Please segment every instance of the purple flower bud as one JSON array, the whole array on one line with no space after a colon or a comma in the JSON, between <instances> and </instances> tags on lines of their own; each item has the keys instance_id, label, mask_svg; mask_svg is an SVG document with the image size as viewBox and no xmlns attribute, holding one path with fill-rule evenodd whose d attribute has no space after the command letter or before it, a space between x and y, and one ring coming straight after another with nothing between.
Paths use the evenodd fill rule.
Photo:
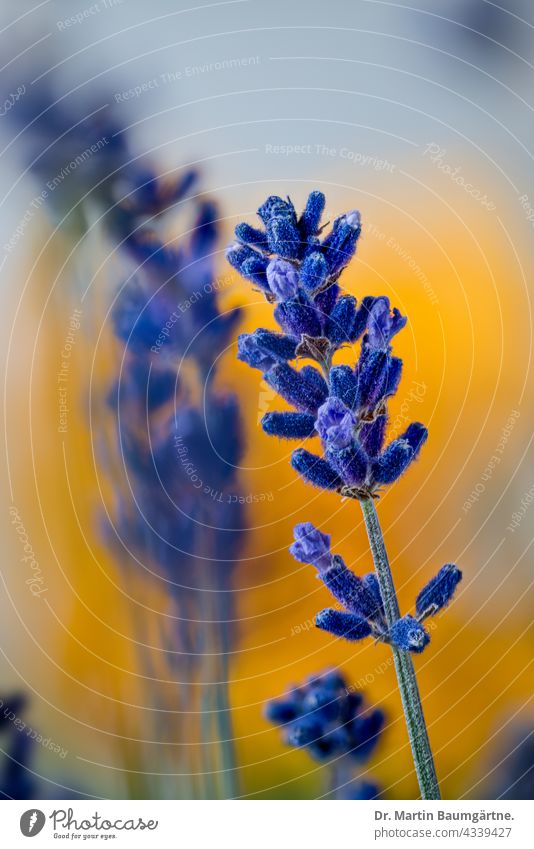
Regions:
<instances>
[{"instance_id":1,"label":"purple flower bud","mask_svg":"<svg viewBox=\"0 0 534 849\"><path fill-rule=\"evenodd\" d=\"M242 222L237 225L235 229L236 236L241 243L245 243L257 247L264 252L268 250L267 236L263 232L253 227L246 223Z\"/></svg>"},{"instance_id":2,"label":"purple flower bud","mask_svg":"<svg viewBox=\"0 0 534 849\"><path fill-rule=\"evenodd\" d=\"M349 570L340 555L335 555L329 568L321 572L319 576L336 600L340 602L348 611L366 619L372 619L378 610L373 594L369 592L362 579Z\"/></svg>"},{"instance_id":3,"label":"purple flower bud","mask_svg":"<svg viewBox=\"0 0 534 849\"><path fill-rule=\"evenodd\" d=\"M259 286L265 292L270 292L266 275L267 259L254 252L254 255L246 258L241 265L240 272L242 276Z\"/></svg>"},{"instance_id":4,"label":"purple flower bud","mask_svg":"<svg viewBox=\"0 0 534 849\"><path fill-rule=\"evenodd\" d=\"M275 700L268 702L265 706L264 716L270 721L275 724L285 724L295 719L299 712L300 705L297 699L292 699L288 698L284 700Z\"/></svg>"},{"instance_id":5,"label":"purple flower bud","mask_svg":"<svg viewBox=\"0 0 534 849\"><path fill-rule=\"evenodd\" d=\"M291 459L291 466L303 477L310 483L319 488L338 491L343 486L343 482L328 462L301 447L293 452Z\"/></svg>"},{"instance_id":6,"label":"purple flower bud","mask_svg":"<svg viewBox=\"0 0 534 849\"><path fill-rule=\"evenodd\" d=\"M363 575L362 582L369 595L372 596L374 604L374 612L368 616L370 618L374 618L378 615L384 616L385 613L380 590L378 579L376 574L373 572Z\"/></svg>"},{"instance_id":7,"label":"purple flower bud","mask_svg":"<svg viewBox=\"0 0 534 849\"><path fill-rule=\"evenodd\" d=\"M391 357L388 352L372 348L364 342L356 368L356 373L358 384L358 407L373 411L385 395Z\"/></svg>"},{"instance_id":8,"label":"purple flower bud","mask_svg":"<svg viewBox=\"0 0 534 849\"><path fill-rule=\"evenodd\" d=\"M238 338L238 358L252 367L266 371L279 362L285 362L295 357L296 341L287 336L263 328L259 328L251 334L240 334Z\"/></svg>"},{"instance_id":9,"label":"purple flower bud","mask_svg":"<svg viewBox=\"0 0 534 849\"><path fill-rule=\"evenodd\" d=\"M271 291L279 301L288 300L293 298L297 295L299 278L297 268L285 259L272 259L267 266L267 278L269 287Z\"/></svg>"},{"instance_id":10,"label":"purple flower bud","mask_svg":"<svg viewBox=\"0 0 534 849\"><path fill-rule=\"evenodd\" d=\"M353 296L345 295L338 299L326 323L325 334L332 343L337 346L350 342L352 338L354 324L356 316L356 300Z\"/></svg>"},{"instance_id":11,"label":"purple flower bud","mask_svg":"<svg viewBox=\"0 0 534 849\"><path fill-rule=\"evenodd\" d=\"M315 418L312 414L301 412L269 412L262 418L261 423L264 433L286 439L303 439L316 436L315 423Z\"/></svg>"},{"instance_id":12,"label":"purple flower bud","mask_svg":"<svg viewBox=\"0 0 534 849\"><path fill-rule=\"evenodd\" d=\"M225 248L225 255L226 259L233 263L232 260L237 253L243 248L243 244L239 240L235 240Z\"/></svg>"},{"instance_id":13,"label":"purple flower bud","mask_svg":"<svg viewBox=\"0 0 534 849\"><path fill-rule=\"evenodd\" d=\"M384 390L384 397L389 397L394 395L398 388L402 373L403 363L401 359L396 357L389 357L388 370L387 369L386 384Z\"/></svg>"},{"instance_id":14,"label":"purple flower bud","mask_svg":"<svg viewBox=\"0 0 534 849\"><path fill-rule=\"evenodd\" d=\"M267 281L265 275L267 264L267 259L260 253L251 247L243 244L235 240L226 250L225 254L228 261L243 277L250 280L258 285L263 289L268 289Z\"/></svg>"},{"instance_id":15,"label":"purple flower bud","mask_svg":"<svg viewBox=\"0 0 534 849\"><path fill-rule=\"evenodd\" d=\"M289 550L293 557L300 562L313 565L320 571L326 569L330 566L332 558L330 551L330 536L321 532L310 522L296 524L294 531L295 542L290 546Z\"/></svg>"},{"instance_id":16,"label":"purple flower bud","mask_svg":"<svg viewBox=\"0 0 534 849\"><path fill-rule=\"evenodd\" d=\"M313 296L313 302L316 308L318 315L322 322L326 321L326 320L331 313L334 307L340 291L339 287L337 283L332 283L314 295Z\"/></svg>"},{"instance_id":17,"label":"purple flower bud","mask_svg":"<svg viewBox=\"0 0 534 849\"><path fill-rule=\"evenodd\" d=\"M430 638L423 625L410 615L407 615L396 621L391 627L389 635L392 643L399 648L415 653L421 653L429 642Z\"/></svg>"},{"instance_id":18,"label":"purple flower bud","mask_svg":"<svg viewBox=\"0 0 534 849\"><path fill-rule=\"evenodd\" d=\"M272 216L279 215L295 215L295 211L293 205L282 199L281 197L272 195L268 197L264 203L260 207L257 212L263 223L267 225Z\"/></svg>"},{"instance_id":19,"label":"purple flower bud","mask_svg":"<svg viewBox=\"0 0 534 849\"><path fill-rule=\"evenodd\" d=\"M323 287L328 277L328 265L323 255L319 252L312 252L306 256L302 264L301 271L301 280L305 289L312 292Z\"/></svg>"},{"instance_id":20,"label":"purple flower bud","mask_svg":"<svg viewBox=\"0 0 534 849\"><path fill-rule=\"evenodd\" d=\"M361 425L358 434L358 439L360 444L369 457L377 457L381 451L383 445L387 422L387 415L380 415L374 421Z\"/></svg>"},{"instance_id":21,"label":"purple flower bud","mask_svg":"<svg viewBox=\"0 0 534 849\"><path fill-rule=\"evenodd\" d=\"M340 399L331 397L318 409L317 419L315 427L324 443L336 449L346 448L352 441L355 422L354 418L351 412Z\"/></svg>"},{"instance_id":22,"label":"purple flower bud","mask_svg":"<svg viewBox=\"0 0 534 849\"><path fill-rule=\"evenodd\" d=\"M358 380L353 370L347 365L339 365L332 368L330 374L330 378L331 394L342 401L349 410L356 410L358 399Z\"/></svg>"},{"instance_id":23,"label":"purple flower bud","mask_svg":"<svg viewBox=\"0 0 534 849\"><path fill-rule=\"evenodd\" d=\"M286 259L295 259L298 257L301 245L300 235L297 228L295 215L284 210L279 214L273 214L266 225L268 245L270 252L277 254Z\"/></svg>"},{"instance_id":24,"label":"purple flower bud","mask_svg":"<svg viewBox=\"0 0 534 849\"><path fill-rule=\"evenodd\" d=\"M278 360L271 354L263 349L258 343L253 334L240 334L238 338L238 359L246 363L251 367L260 369L264 371L272 367Z\"/></svg>"},{"instance_id":25,"label":"purple flower bud","mask_svg":"<svg viewBox=\"0 0 534 849\"><path fill-rule=\"evenodd\" d=\"M351 259L356 249L356 245L361 231L361 222L359 213L354 210L346 215L338 217L335 221L331 232L324 240L323 247L330 274L338 275Z\"/></svg>"},{"instance_id":26,"label":"purple flower bud","mask_svg":"<svg viewBox=\"0 0 534 849\"><path fill-rule=\"evenodd\" d=\"M287 333L298 338L303 334L313 337L317 337L321 335L321 326L317 312L313 304L308 301L302 292L296 298L278 303L274 311L274 317L283 330Z\"/></svg>"},{"instance_id":27,"label":"purple flower bud","mask_svg":"<svg viewBox=\"0 0 534 849\"><path fill-rule=\"evenodd\" d=\"M419 616L424 616L433 615L446 606L452 598L458 584L462 578L462 573L455 564L445 564L437 574L419 593L416 600L416 611Z\"/></svg>"},{"instance_id":28,"label":"purple flower bud","mask_svg":"<svg viewBox=\"0 0 534 849\"><path fill-rule=\"evenodd\" d=\"M384 452L373 465L372 472L375 481L379 484L390 484L399 478L417 456L422 445L427 437L428 433L425 427L418 423L413 423L399 438L390 443Z\"/></svg>"},{"instance_id":29,"label":"purple flower bud","mask_svg":"<svg viewBox=\"0 0 534 849\"><path fill-rule=\"evenodd\" d=\"M315 236L319 230L320 221L325 205L325 197L323 193L317 190L310 193L304 210L298 224L301 235L304 239L310 236Z\"/></svg>"},{"instance_id":30,"label":"purple flower bud","mask_svg":"<svg viewBox=\"0 0 534 849\"><path fill-rule=\"evenodd\" d=\"M327 447L325 453L326 458L330 464L337 472L343 480L344 484L350 487L359 487L366 483L368 475L368 459L366 454L357 442L353 441L348 447L341 449L336 449L329 445Z\"/></svg>"},{"instance_id":31,"label":"purple flower bud","mask_svg":"<svg viewBox=\"0 0 534 849\"><path fill-rule=\"evenodd\" d=\"M372 629L369 623L363 618L354 614L333 609L324 609L316 615L316 625L319 629L324 630L336 636L342 637L351 641L355 641L366 638L372 633Z\"/></svg>"},{"instance_id":32,"label":"purple flower bud","mask_svg":"<svg viewBox=\"0 0 534 849\"><path fill-rule=\"evenodd\" d=\"M356 313L355 319L352 331L352 335L350 341L353 342L357 341L364 331L365 331L369 317L370 310L376 300L375 297L369 296L363 297L363 299Z\"/></svg>"},{"instance_id":33,"label":"purple flower bud","mask_svg":"<svg viewBox=\"0 0 534 849\"><path fill-rule=\"evenodd\" d=\"M265 380L283 398L302 412L315 413L320 405L324 403L326 390L320 386L314 385L303 368L300 373L284 362L279 362L263 375Z\"/></svg>"},{"instance_id":34,"label":"purple flower bud","mask_svg":"<svg viewBox=\"0 0 534 849\"><path fill-rule=\"evenodd\" d=\"M360 692L349 690L344 676L338 672L327 671L321 674L312 676L302 684L293 688L281 698L267 704L265 714L270 721L283 727L285 742L292 746L306 747L310 755L320 762L336 757L345 756L360 763L368 759L380 737L385 718L382 711L368 708Z\"/></svg>"}]
</instances>

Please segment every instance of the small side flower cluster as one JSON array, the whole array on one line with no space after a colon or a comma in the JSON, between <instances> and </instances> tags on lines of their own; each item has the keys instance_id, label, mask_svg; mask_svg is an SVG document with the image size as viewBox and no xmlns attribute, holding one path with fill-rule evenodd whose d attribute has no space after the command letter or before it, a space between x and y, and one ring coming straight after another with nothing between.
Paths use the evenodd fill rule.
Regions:
<instances>
[{"instance_id":1,"label":"small side flower cluster","mask_svg":"<svg viewBox=\"0 0 534 849\"><path fill-rule=\"evenodd\" d=\"M361 229L360 216L356 209L336 219L330 232L323 239L320 221L325 202L324 194L312 191L300 218L291 202L272 195L257 211L265 230L256 229L245 223L236 225L236 240L227 251L228 261L247 279L254 283L275 306L274 315L282 333L262 328L238 338L238 357L252 367L262 370L265 381L297 411L293 412L272 412L263 417L262 426L268 434L288 439L305 439L319 434L325 454L322 458L300 447L292 453L292 466L311 484L355 498L374 496L381 486L396 481L417 456L428 432L420 423L411 423L404 433L384 448L387 422L387 401L398 389L403 361L392 355L391 340L405 325L407 319L391 307L387 297L364 297L359 305L352 295L342 294L337 280L355 252ZM354 344L363 335L360 353L356 366L333 365L333 357L342 346ZM297 371L289 362L299 357L315 361Z\"/></svg>"},{"instance_id":2,"label":"small side flower cluster","mask_svg":"<svg viewBox=\"0 0 534 849\"><path fill-rule=\"evenodd\" d=\"M310 677L304 683L289 690L283 698L268 702L265 711L266 718L282 728L285 742L291 746L306 749L313 758L321 762L346 756L356 763L363 763L370 758L379 740L384 724L384 714L379 710L366 707L363 696L360 692L349 692L343 675L335 670L329 670L318 675Z\"/></svg>"},{"instance_id":3,"label":"small side flower cluster","mask_svg":"<svg viewBox=\"0 0 534 849\"><path fill-rule=\"evenodd\" d=\"M415 615L408 614L397 619L388 629L377 576L374 572L359 577L350 570L339 555L332 555L330 548L330 536L321 532L310 523L297 524L294 530L295 540L289 550L297 561L316 566L318 575L342 609L327 608L318 613L316 619L317 628L354 642L371 636L380 641L389 643L405 651L421 653L430 641L430 637L423 624L425 620L442 610L451 600L463 573L453 564L445 564L437 574L418 594L415 604Z\"/></svg>"}]
</instances>

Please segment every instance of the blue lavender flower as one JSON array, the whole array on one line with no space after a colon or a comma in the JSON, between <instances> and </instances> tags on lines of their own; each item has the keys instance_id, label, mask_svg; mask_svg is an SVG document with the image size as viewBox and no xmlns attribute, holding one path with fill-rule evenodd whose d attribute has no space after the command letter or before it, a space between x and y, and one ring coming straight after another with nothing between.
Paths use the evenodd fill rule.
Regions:
<instances>
[{"instance_id":1,"label":"blue lavender flower","mask_svg":"<svg viewBox=\"0 0 534 849\"><path fill-rule=\"evenodd\" d=\"M284 739L288 745L306 749L313 758L322 762L345 757L356 763L363 763L370 758L379 740L384 724L384 714L378 709L370 709L366 705L362 694L358 691L350 692L342 674L334 670L329 670L318 675L309 677L302 685L290 689L284 697L267 703L265 713L268 720L282 728Z\"/></svg>"},{"instance_id":2,"label":"blue lavender flower","mask_svg":"<svg viewBox=\"0 0 534 849\"><path fill-rule=\"evenodd\" d=\"M374 572L360 577L350 570L339 555L332 555L330 548L330 537L321 532L309 522L295 526L295 541L288 549L299 562L308 562L317 568L319 578L343 609L326 608L317 614L316 625L319 629L351 641L357 641L372 635L376 640L392 644L402 650L420 654L429 642L430 637L422 622L434 615L450 601L462 576L460 570L453 564L445 565L417 596L415 618L409 614L399 618L388 627L377 577Z\"/></svg>"},{"instance_id":3,"label":"blue lavender flower","mask_svg":"<svg viewBox=\"0 0 534 849\"><path fill-rule=\"evenodd\" d=\"M102 97L91 104L69 96L56 100L53 87L41 83L33 87L10 114L20 127L19 146L35 178L42 183L57 180L47 195L47 208L84 232L87 228L87 202L96 203L106 236L118 247L124 281L116 295L111 312L113 330L122 350L122 370L108 394L108 404L116 415L118 448L124 464L123 487L116 479L116 526L107 530L108 538L123 539L118 545L123 557L148 561L172 581L194 562L203 543L201 528L213 527L213 550L223 550L230 561L235 557L243 508L235 494L235 469L242 447L236 398L214 387L215 366L239 320L238 309L220 313L213 257L219 233L217 206L209 199L189 196L199 177L196 169L178 169L172 178L160 179L147 159L133 155L127 130L117 119L116 111ZM190 211L191 225L188 237L168 243L163 235L164 216L181 205ZM190 387L177 379L178 364L185 357L193 363L204 390L203 410L192 402ZM204 485L198 489L200 475ZM172 415L173 402L178 410Z\"/></svg>"},{"instance_id":4,"label":"blue lavender flower","mask_svg":"<svg viewBox=\"0 0 534 849\"><path fill-rule=\"evenodd\" d=\"M240 223L236 228L237 241L226 251L229 262L246 278L257 284L268 300L276 305L273 314L283 333L261 330L240 336L238 358L263 371L265 381L302 414L316 417L315 429L321 438L324 454L322 458L299 447L292 455L292 465L306 481L320 488L332 490L357 499L376 496L381 487L397 480L417 457L428 435L425 426L415 422L388 445L384 446L387 427L387 401L398 389L403 362L392 354L391 341L408 321L385 297L365 297L359 306L354 296L341 293L339 275L354 255L361 230L360 213L353 211L337 218L329 234L323 237L320 219L324 205L324 195L313 191L299 219L292 203L271 195L257 212L266 230L262 231ZM304 439L312 436L311 418L295 418L293 413L279 413L266 419L264 427L267 433L287 439ZM333 365L334 354L343 346L354 343L363 336L356 366ZM320 372L308 365L298 371L290 362L306 358L316 362Z\"/></svg>"},{"instance_id":5,"label":"blue lavender flower","mask_svg":"<svg viewBox=\"0 0 534 849\"><path fill-rule=\"evenodd\" d=\"M385 297L365 297L358 306L355 297L342 293L339 283L340 274L354 255L361 230L360 214L355 210L338 217L325 237L320 222L325 197L316 191L310 195L300 219L291 201L272 196L257 210L265 231L241 224L236 227L237 240L226 253L230 264L259 288L274 307L274 318L294 348L294 357L257 357L255 343L240 341L240 351L249 346L245 359L251 366L265 368L264 380L299 413L272 413L263 423L267 434L302 440L312 435L312 418L323 448L322 457L300 446L292 453L291 465L309 484L360 501L376 572L360 578L349 571L341 558L322 550L319 556L297 537L296 558L314 561L320 577L343 609L326 608L316 616L317 627L351 641L373 636L392 645L413 758L423 799L440 799L440 791L425 724L411 653L422 653L430 638L422 622L448 604L462 573L449 563L418 596L415 615L400 616L397 597L374 500L378 498L382 487L398 481L417 457L428 435L423 424L412 422L400 436L387 443L388 401L398 390L402 372L402 360L392 354L392 340L408 321ZM335 357L340 348L362 340L354 366L335 363ZM293 367L292 359L311 359L317 366ZM300 732L302 745L316 730L308 724ZM307 526L305 535L313 540L314 528ZM426 733L412 734L414 726Z\"/></svg>"}]
</instances>

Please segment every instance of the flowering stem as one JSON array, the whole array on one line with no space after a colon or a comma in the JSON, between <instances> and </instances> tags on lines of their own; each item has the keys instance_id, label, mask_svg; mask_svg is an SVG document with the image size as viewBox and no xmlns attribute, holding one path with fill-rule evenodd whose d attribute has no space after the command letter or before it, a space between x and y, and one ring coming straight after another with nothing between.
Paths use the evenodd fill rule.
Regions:
<instances>
[{"instance_id":1,"label":"flowering stem","mask_svg":"<svg viewBox=\"0 0 534 849\"><path fill-rule=\"evenodd\" d=\"M426 726L413 662L409 653L392 646L395 668L404 711L407 728L422 799L431 799L436 800L441 798L438 781ZM360 501L385 611L386 622L389 627L400 618L400 611L388 557L376 509L372 498L365 498Z\"/></svg>"}]
</instances>

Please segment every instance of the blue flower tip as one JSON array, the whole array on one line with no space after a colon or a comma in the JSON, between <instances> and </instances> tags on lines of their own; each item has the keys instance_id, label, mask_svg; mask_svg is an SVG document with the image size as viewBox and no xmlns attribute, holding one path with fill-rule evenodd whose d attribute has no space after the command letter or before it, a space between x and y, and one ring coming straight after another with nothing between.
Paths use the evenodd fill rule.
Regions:
<instances>
[{"instance_id":1,"label":"blue flower tip","mask_svg":"<svg viewBox=\"0 0 534 849\"><path fill-rule=\"evenodd\" d=\"M345 220L350 227L354 229L359 229L361 226L361 215L359 211L355 209L349 212L345 216Z\"/></svg>"},{"instance_id":2,"label":"blue flower tip","mask_svg":"<svg viewBox=\"0 0 534 849\"><path fill-rule=\"evenodd\" d=\"M225 255L226 259L229 259L231 255L242 247L241 243L235 240L225 248Z\"/></svg>"}]
</instances>

